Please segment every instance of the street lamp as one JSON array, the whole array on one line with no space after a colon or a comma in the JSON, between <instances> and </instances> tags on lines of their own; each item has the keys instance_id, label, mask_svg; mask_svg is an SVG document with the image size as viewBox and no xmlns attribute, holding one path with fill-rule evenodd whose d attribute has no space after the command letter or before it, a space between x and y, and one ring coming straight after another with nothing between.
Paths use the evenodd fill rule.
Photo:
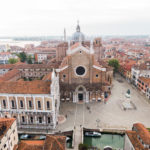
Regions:
<instances>
[{"instance_id":1,"label":"street lamp","mask_svg":"<svg viewBox=\"0 0 150 150\"><path fill-rule=\"evenodd\" d=\"M96 120L97 124L98 129L100 126L99 127L100 119L98 119Z\"/></svg>"}]
</instances>

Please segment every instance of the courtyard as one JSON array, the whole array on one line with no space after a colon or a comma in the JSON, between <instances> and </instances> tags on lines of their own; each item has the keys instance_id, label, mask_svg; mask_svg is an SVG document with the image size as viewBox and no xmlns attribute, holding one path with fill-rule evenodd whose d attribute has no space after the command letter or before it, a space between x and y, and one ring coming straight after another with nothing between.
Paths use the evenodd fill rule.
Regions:
<instances>
[{"instance_id":1,"label":"courtyard","mask_svg":"<svg viewBox=\"0 0 150 150\"><path fill-rule=\"evenodd\" d=\"M101 127L99 128L124 129L131 129L133 124L134 123L139 122L143 123L146 127L150 127L150 105L147 101L145 97L145 96L140 95L142 94L137 90L130 84L128 82L118 75L117 74L113 81L113 84L112 93L108 100L106 104L103 102L94 102L79 104L68 102L61 103L60 110L60 114L66 116L66 120L65 122L58 125L56 130L67 131L65 130L70 130L74 128L74 126L82 126L86 128L94 128ZM128 89L130 89L131 93L131 100L135 105L137 109L130 110L126 110L126 111L121 108L121 102L126 99L125 95Z\"/></svg>"}]
</instances>

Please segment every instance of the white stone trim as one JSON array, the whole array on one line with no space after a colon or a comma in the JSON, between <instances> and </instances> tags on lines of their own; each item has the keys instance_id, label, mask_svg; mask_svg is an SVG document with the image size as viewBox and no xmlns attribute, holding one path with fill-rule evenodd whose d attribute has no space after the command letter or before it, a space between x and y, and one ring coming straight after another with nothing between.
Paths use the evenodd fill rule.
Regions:
<instances>
[{"instance_id":1,"label":"white stone trim","mask_svg":"<svg viewBox=\"0 0 150 150\"><path fill-rule=\"evenodd\" d=\"M102 68L95 65L93 65L93 68L95 68L102 71L106 71L106 68Z\"/></svg>"},{"instance_id":2,"label":"white stone trim","mask_svg":"<svg viewBox=\"0 0 150 150\"><path fill-rule=\"evenodd\" d=\"M65 67L58 69L56 69L56 72L60 72L68 68L68 66L65 66Z\"/></svg>"},{"instance_id":3,"label":"white stone trim","mask_svg":"<svg viewBox=\"0 0 150 150\"><path fill-rule=\"evenodd\" d=\"M43 113L46 112L51 113L55 111L51 110L24 110L24 112L23 109L2 109L3 112L14 112L15 114L15 112L23 114L22 113L22 112L26 113L27 111L27 113L30 112L39 112Z\"/></svg>"}]
</instances>

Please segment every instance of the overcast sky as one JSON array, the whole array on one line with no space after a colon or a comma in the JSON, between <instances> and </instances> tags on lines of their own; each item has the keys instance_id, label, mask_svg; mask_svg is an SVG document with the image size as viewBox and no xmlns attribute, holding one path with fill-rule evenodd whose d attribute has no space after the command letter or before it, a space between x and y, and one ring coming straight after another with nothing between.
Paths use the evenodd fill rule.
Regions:
<instances>
[{"instance_id":1,"label":"overcast sky","mask_svg":"<svg viewBox=\"0 0 150 150\"><path fill-rule=\"evenodd\" d=\"M127 35L150 34L150 0L0 0L0 36L36 36L45 35L43 36L52 35L63 35L64 26L66 29L67 35L72 35L73 31L74 33L78 19L80 21L81 31L87 35Z\"/></svg>"}]
</instances>

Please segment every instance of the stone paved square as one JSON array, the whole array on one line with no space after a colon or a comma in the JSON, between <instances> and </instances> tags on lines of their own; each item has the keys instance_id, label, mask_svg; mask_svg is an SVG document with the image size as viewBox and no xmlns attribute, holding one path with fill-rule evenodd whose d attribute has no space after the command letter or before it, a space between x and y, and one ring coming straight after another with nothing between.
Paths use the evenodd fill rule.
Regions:
<instances>
[{"instance_id":1,"label":"stone paved square","mask_svg":"<svg viewBox=\"0 0 150 150\"><path fill-rule=\"evenodd\" d=\"M74 128L74 126L79 125L83 125L84 127L91 128L97 128L97 124L96 120L100 120L99 124L100 128L110 128L127 129L131 129L132 125L136 122L140 122L144 124L146 127L150 127L150 116L149 118L150 110L150 105L146 99L145 96L142 96L141 93L125 80L121 77L117 75L113 81L113 84L112 93L107 103L105 104L102 102L94 102L83 104L65 103L61 103L60 112L60 114L67 115L67 118L65 123L61 124L58 125L57 130L69 130ZM132 102L136 105L137 109L135 110L127 110L125 111L121 109L121 101L126 99L125 94L128 89L130 89L131 93L131 98ZM124 82L119 82L118 79L124 80L122 81Z\"/></svg>"}]
</instances>

